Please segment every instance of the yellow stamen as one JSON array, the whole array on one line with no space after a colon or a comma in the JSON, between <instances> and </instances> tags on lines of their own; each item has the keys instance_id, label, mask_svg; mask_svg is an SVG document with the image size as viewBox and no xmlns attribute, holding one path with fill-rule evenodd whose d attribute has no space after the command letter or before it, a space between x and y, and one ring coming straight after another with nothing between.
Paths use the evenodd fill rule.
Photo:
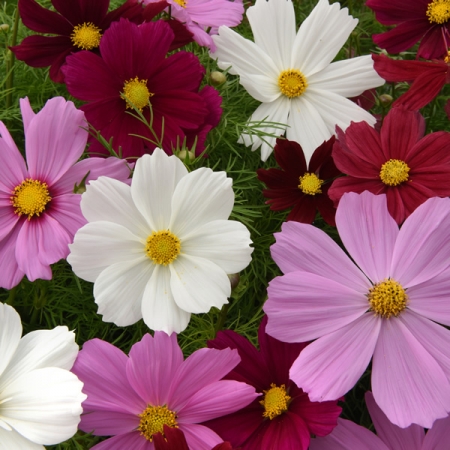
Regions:
<instances>
[{"instance_id":1,"label":"yellow stamen","mask_svg":"<svg viewBox=\"0 0 450 450\"><path fill-rule=\"evenodd\" d=\"M389 318L392 316L396 317L407 307L408 297L406 292L400 284L394 280L390 279L385 279L385 280L374 285L369 291L368 296L368 300L370 304L370 308L375 314L380 316L383 318Z\"/></svg>"},{"instance_id":2,"label":"yellow stamen","mask_svg":"<svg viewBox=\"0 0 450 450\"><path fill-rule=\"evenodd\" d=\"M181 247L179 238L166 229L162 231L152 232L152 234L147 238L145 250L149 258L153 260L154 263L163 265L165 266L175 261L180 252Z\"/></svg>"},{"instance_id":3,"label":"yellow stamen","mask_svg":"<svg viewBox=\"0 0 450 450\"><path fill-rule=\"evenodd\" d=\"M271 420L288 410L288 403L291 398L287 393L285 385L277 386L272 383L270 389L266 391L265 389L263 392L265 397L259 402L264 408L263 417L269 418Z\"/></svg>"},{"instance_id":4,"label":"yellow stamen","mask_svg":"<svg viewBox=\"0 0 450 450\"><path fill-rule=\"evenodd\" d=\"M434 23L441 24L446 23L450 18L450 0L434 0L429 3L427 9L426 14L430 23Z\"/></svg>"},{"instance_id":5,"label":"yellow stamen","mask_svg":"<svg viewBox=\"0 0 450 450\"><path fill-rule=\"evenodd\" d=\"M409 177L409 173L410 169L408 165L403 161L395 159L391 159L383 164L380 171L380 175L381 181L385 184L389 186L396 186L402 183L407 181Z\"/></svg>"},{"instance_id":6,"label":"yellow stamen","mask_svg":"<svg viewBox=\"0 0 450 450\"><path fill-rule=\"evenodd\" d=\"M278 85L282 93L286 96L290 98L298 97L304 93L308 85L307 81L304 75L299 70L295 69L289 69L281 72L278 78Z\"/></svg>"},{"instance_id":7,"label":"yellow stamen","mask_svg":"<svg viewBox=\"0 0 450 450\"><path fill-rule=\"evenodd\" d=\"M183 0L174 0L176 3L184 8L186 8L187 4L187 1Z\"/></svg>"},{"instance_id":8,"label":"yellow stamen","mask_svg":"<svg viewBox=\"0 0 450 450\"><path fill-rule=\"evenodd\" d=\"M71 39L74 45L81 49L88 50L99 47L101 36L101 29L96 26L90 22L85 23L75 26L71 35Z\"/></svg>"},{"instance_id":9,"label":"yellow stamen","mask_svg":"<svg viewBox=\"0 0 450 450\"><path fill-rule=\"evenodd\" d=\"M149 100L154 94L150 92L147 87L147 80L140 80L136 77L127 81L124 84L123 93L122 91L121 96L126 102L126 108L129 109L137 108L141 113L144 107L148 106Z\"/></svg>"},{"instance_id":10,"label":"yellow stamen","mask_svg":"<svg viewBox=\"0 0 450 450\"><path fill-rule=\"evenodd\" d=\"M14 212L20 216L27 215L29 221L34 215L38 216L45 210L46 206L52 199L49 193L47 184L40 181L28 178L19 185L15 187L10 198L12 206L15 208Z\"/></svg>"},{"instance_id":11,"label":"yellow stamen","mask_svg":"<svg viewBox=\"0 0 450 450\"><path fill-rule=\"evenodd\" d=\"M447 54L444 59L444 62L448 64L450 61L450 49L449 51L448 49Z\"/></svg>"},{"instance_id":12,"label":"yellow stamen","mask_svg":"<svg viewBox=\"0 0 450 450\"><path fill-rule=\"evenodd\" d=\"M148 441L152 441L155 434L160 433L164 434L164 424L172 428L178 428L176 413L168 409L167 406L153 406L149 405L142 413L137 415L141 418L138 429L141 433Z\"/></svg>"},{"instance_id":13,"label":"yellow stamen","mask_svg":"<svg viewBox=\"0 0 450 450\"><path fill-rule=\"evenodd\" d=\"M302 192L308 195L314 195L322 193L321 187L324 182L323 180L319 179L317 175L313 173L307 173L299 177L299 183L298 188L302 190Z\"/></svg>"}]
</instances>

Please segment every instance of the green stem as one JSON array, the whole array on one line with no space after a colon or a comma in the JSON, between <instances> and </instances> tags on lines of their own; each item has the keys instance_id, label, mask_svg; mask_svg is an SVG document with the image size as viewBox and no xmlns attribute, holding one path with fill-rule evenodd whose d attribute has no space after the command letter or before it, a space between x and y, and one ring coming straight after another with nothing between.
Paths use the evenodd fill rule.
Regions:
<instances>
[{"instance_id":1,"label":"green stem","mask_svg":"<svg viewBox=\"0 0 450 450\"><path fill-rule=\"evenodd\" d=\"M7 68L6 91L7 89L6 100L6 108L8 109L12 104L13 75L14 71L15 56L13 52L9 51L10 54L8 55L6 67ZM12 34L11 46L15 46L17 42L17 38L19 22L19 11L17 7L15 14L15 19Z\"/></svg>"},{"instance_id":2,"label":"green stem","mask_svg":"<svg viewBox=\"0 0 450 450\"><path fill-rule=\"evenodd\" d=\"M214 337L216 337L218 331L220 331L224 326L229 308L230 307L230 303L228 303L223 306L216 324L214 330Z\"/></svg>"},{"instance_id":3,"label":"green stem","mask_svg":"<svg viewBox=\"0 0 450 450\"><path fill-rule=\"evenodd\" d=\"M15 299L17 291L17 286L16 286L10 290L8 296L8 297L5 303L11 306L13 306Z\"/></svg>"}]
</instances>

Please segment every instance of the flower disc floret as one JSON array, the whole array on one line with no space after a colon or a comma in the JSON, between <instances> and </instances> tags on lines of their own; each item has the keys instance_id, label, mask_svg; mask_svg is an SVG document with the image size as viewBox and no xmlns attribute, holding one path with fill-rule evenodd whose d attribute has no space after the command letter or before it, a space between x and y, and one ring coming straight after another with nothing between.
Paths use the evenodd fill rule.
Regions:
<instances>
[{"instance_id":1,"label":"flower disc floret","mask_svg":"<svg viewBox=\"0 0 450 450\"><path fill-rule=\"evenodd\" d=\"M383 281L376 284L369 290L368 299L372 310L375 314L387 319L392 316L396 317L407 307L408 297L401 284L394 280L390 279L386 279Z\"/></svg>"},{"instance_id":2,"label":"flower disc floret","mask_svg":"<svg viewBox=\"0 0 450 450\"><path fill-rule=\"evenodd\" d=\"M145 250L148 257L156 264L164 265L165 266L175 261L180 252L181 245L179 238L168 230L161 231L153 232L147 239Z\"/></svg>"},{"instance_id":3,"label":"flower disc floret","mask_svg":"<svg viewBox=\"0 0 450 450\"><path fill-rule=\"evenodd\" d=\"M271 420L288 410L288 404L291 397L287 394L286 387L283 383L281 386L277 386L272 382L270 390L264 390L264 399L259 402L264 408L263 417L269 418Z\"/></svg>"},{"instance_id":4,"label":"flower disc floret","mask_svg":"<svg viewBox=\"0 0 450 450\"><path fill-rule=\"evenodd\" d=\"M282 93L289 98L294 98L302 95L305 91L308 85L306 78L299 69L289 69L281 72L278 78L278 85Z\"/></svg>"},{"instance_id":5,"label":"flower disc floret","mask_svg":"<svg viewBox=\"0 0 450 450\"><path fill-rule=\"evenodd\" d=\"M147 440L152 441L155 434L160 433L164 434L164 424L172 428L178 428L177 417L176 413L168 409L166 405L162 406L154 406L150 405L140 414L138 414L140 421L138 429Z\"/></svg>"},{"instance_id":6,"label":"flower disc floret","mask_svg":"<svg viewBox=\"0 0 450 450\"><path fill-rule=\"evenodd\" d=\"M324 181L319 178L316 174L312 173L305 173L304 175L299 177L299 183L298 188L304 193L308 195L314 195L322 193L321 187Z\"/></svg>"},{"instance_id":7,"label":"flower disc floret","mask_svg":"<svg viewBox=\"0 0 450 450\"><path fill-rule=\"evenodd\" d=\"M187 1L183 0L174 0L177 4L184 8L186 8L187 4Z\"/></svg>"},{"instance_id":8,"label":"flower disc floret","mask_svg":"<svg viewBox=\"0 0 450 450\"><path fill-rule=\"evenodd\" d=\"M46 206L51 200L49 193L47 184L40 181L28 178L19 185L15 187L11 197L11 205L15 208L14 212L20 216L27 215L29 221L34 215L38 216L45 210Z\"/></svg>"},{"instance_id":9,"label":"flower disc floret","mask_svg":"<svg viewBox=\"0 0 450 450\"><path fill-rule=\"evenodd\" d=\"M445 24L450 18L450 0L433 0L428 6L426 14L430 23Z\"/></svg>"},{"instance_id":10,"label":"flower disc floret","mask_svg":"<svg viewBox=\"0 0 450 450\"><path fill-rule=\"evenodd\" d=\"M149 100L154 94L149 91L147 85L147 80L141 79L140 81L138 77L125 81L122 96L126 102L126 108L129 109L137 108L141 113L144 107L148 106Z\"/></svg>"},{"instance_id":11,"label":"flower disc floret","mask_svg":"<svg viewBox=\"0 0 450 450\"><path fill-rule=\"evenodd\" d=\"M99 47L101 36L101 29L96 26L91 22L84 22L83 24L75 26L72 33L70 37L73 44L77 47L84 50L91 50Z\"/></svg>"},{"instance_id":12,"label":"flower disc floret","mask_svg":"<svg viewBox=\"0 0 450 450\"><path fill-rule=\"evenodd\" d=\"M380 171L380 176L381 180L385 185L392 186L396 186L401 184L409 179L409 173L410 169L408 165L403 161L395 159L391 159L383 164Z\"/></svg>"}]
</instances>

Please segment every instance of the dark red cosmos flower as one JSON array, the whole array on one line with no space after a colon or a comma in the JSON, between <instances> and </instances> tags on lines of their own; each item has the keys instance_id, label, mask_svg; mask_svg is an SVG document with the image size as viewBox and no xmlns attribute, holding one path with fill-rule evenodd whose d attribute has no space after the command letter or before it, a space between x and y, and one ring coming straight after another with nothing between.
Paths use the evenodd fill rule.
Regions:
<instances>
[{"instance_id":1,"label":"dark red cosmos flower","mask_svg":"<svg viewBox=\"0 0 450 450\"><path fill-rule=\"evenodd\" d=\"M19 0L18 6L21 18L25 26L36 32L52 34L57 36L49 36L33 35L25 38L20 45L11 48L17 58L32 67L43 67L50 66L49 76L55 82L64 82L64 76L60 69L69 54L84 50L94 50L98 48L101 37L112 22L124 17L138 23L142 23L142 6L138 0L128 0L120 7L108 13L110 0L50 0L57 12L49 10L41 6L34 0Z\"/></svg>"},{"instance_id":2,"label":"dark red cosmos flower","mask_svg":"<svg viewBox=\"0 0 450 450\"><path fill-rule=\"evenodd\" d=\"M397 223L401 224L417 207L429 198L438 196L445 197L450 195L450 133L441 131L424 136L425 124L423 117L417 112L395 107L385 117L380 133L376 131L365 122L351 123L344 134L343 130L337 129L338 140L333 147L333 157L337 167L348 176L336 179L328 192L331 199L337 204L344 193L349 192L361 193L366 190L376 194L386 194L388 210Z\"/></svg>"},{"instance_id":3,"label":"dark red cosmos flower","mask_svg":"<svg viewBox=\"0 0 450 450\"><path fill-rule=\"evenodd\" d=\"M198 130L208 121L209 108L205 96L199 92L199 86L204 74L204 69L196 56L191 53L181 51L166 57L167 52L174 37L173 33L169 25L163 21L149 22L138 26L124 19L111 25L102 38L100 45L100 56L86 51L69 56L63 69L69 94L88 103L79 108L84 111L88 122L108 141L113 137L113 147L117 152L121 147L122 157L139 157L155 148L155 144L137 136L141 136L154 141L155 137L146 125L129 112L133 112L132 104L141 111L156 133L158 140L162 140L164 150L169 154L190 132ZM106 152L99 142L94 140L89 150L92 154ZM209 93L218 97L217 90ZM148 106L150 101L152 111Z\"/></svg>"},{"instance_id":4,"label":"dark red cosmos flower","mask_svg":"<svg viewBox=\"0 0 450 450\"><path fill-rule=\"evenodd\" d=\"M421 40L417 56L426 59L438 58L447 54L450 41L450 0L368 0L365 5L369 7L376 13L376 18L381 24L398 26L384 33L374 35L373 40L380 47L385 49L390 53L397 53L408 49Z\"/></svg>"},{"instance_id":5,"label":"dark red cosmos flower","mask_svg":"<svg viewBox=\"0 0 450 450\"><path fill-rule=\"evenodd\" d=\"M301 350L308 344L300 343L284 343L266 334L267 317L264 317L260 325L258 335L260 351L259 351L245 338L230 330L220 331L215 339L207 342L209 348L223 349L229 347L238 350L242 362L224 378L243 381L255 387L263 396L258 398L245 408L232 414L209 421L204 424L209 427L234 446L240 446L244 450L264 450L271 449L296 450L305 450L309 447L311 433L321 437L330 433L336 425L341 410L336 401L318 402L310 402L308 396L289 379L289 369Z\"/></svg>"},{"instance_id":6,"label":"dark red cosmos flower","mask_svg":"<svg viewBox=\"0 0 450 450\"><path fill-rule=\"evenodd\" d=\"M294 207L286 219L306 223L312 223L318 209L326 223L335 226L335 208L328 196L328 190L332 180L341 173L336 167L331 156L335 138L334 136L316 149L312 156L308 167L301 147L297 142L284 139L277 139L274 151L275 158L281 169L257 169L257 175L259 180L265 183L268 189L263 190L263 195L270 199L265 203L270 204L270 209L278 211Z\"/></svg>"},{"instance_id":7,"label":"dark red cosmos flower","mask_svg":"<svg viewBox=\"0 0 450 450\"><path fill-rule=\"evenodd\" d=\"M384 55L372 55L374 62L374 67L380 76L389 82L411 82L412 84L409 90L398 98L393 104L393 106L401 106L411 110L418 110L432 101L440 92L442 88L446 83L450 83L450 67L444 60L422 61L393 60Z\"/></svg>"}]
</instances>

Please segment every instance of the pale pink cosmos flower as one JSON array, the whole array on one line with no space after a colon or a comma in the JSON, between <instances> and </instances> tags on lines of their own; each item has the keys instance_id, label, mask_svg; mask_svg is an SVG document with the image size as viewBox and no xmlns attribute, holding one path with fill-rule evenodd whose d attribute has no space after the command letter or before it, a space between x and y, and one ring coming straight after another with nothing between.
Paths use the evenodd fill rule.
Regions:
<instances>
[{"instance_id":1,"label":"pale pink cosmos flower","mask_svg":"<svg viewBox=\"0 0 450 450\"><path fill-rule=\"evenodd\" d=\"M429 429L435 420L447 416L450 408L450 331L435 322L450 326L450 198L431 198L417 208L400 229L388 212L385 195L376 196L368 192L360 194L348 193L343 196L336 215L337 227L344 246L357 266L327 234L311 225L294 222L285 222L272 247L272 256L284 273L270 283L264 309L268 316L267 333L284 342L302 342L317 339L302 351L290 370L290 378L309 395L311 401L325 401L339 398L352 388L364 372L372 359L372 390L377 403L392 423L404 428L414 422Z\"/></svg>"},{"instance_id":2,"label":"pale pink cosmos flower","mask_svg":"<svg viewBox=\"0 0 450 450\"><path fill-rule=\"evenodd\" d=\"M67 256L69 252L68 244L72 242L75 233L86 221L81 213L80 206L81 194L74 192L75 186L79 186L81 192L84 185L101 175L105 175L125 181L129 176L130 170L126 162L117 158L90 158L77 163L85 148L88 136L87 127L83 112L76 109L73 103L61 97L55 97L47 102L39 113L34 113L27 98L20 101L25 133L26 163L4 124L0 122L0 287L9 289L17 285L25 274L31 282L38 278L51 279L52 275L50 265Z\"/></svg>"},{"instance_id":3,"label":"pale pink cosmos flower","mask_svg":"<svg viewBox=\"0 0 450 450\"><path fill-rule=\"evenodd\" d=\"M209 450L223 441L215 432L199 423L232 413L248 405L258 396L252 386L233 380L221 380L241 361L237 350L228 348L221 350L203 348L194 352L185 361L175 333L169 336L164 332L156 331L154 337L147 333L141 341L133 345L128 356L114 346L100 339L94 339L85 343L77 358L72 370L84 384L83 391L88 397L83 403L83 413L79 428L94 435L113 437L94 446L91 450L154 450L153 436L159 432L163 433L164 426L177 427L183 432L190 449L195 450Z\"/></svg>"},{"instance_id":4,"label":"pale pink cosmos flower","mask_svg":"<svg viewBox=\"0 0 450 450\"><path fill-rule=\"evenodd\" d=\"M375 427L377 435L365 428L345 419L338 419L338 426L327 436L311 440L310 450L426 450L448 450L450 441L450 416L435 421L431 429L425 434L425 430L420 426L413 424L406 428L401 428L391 423L376 403L371 392L365 394L366 404Z\"/></svg>"}]
</instances>

